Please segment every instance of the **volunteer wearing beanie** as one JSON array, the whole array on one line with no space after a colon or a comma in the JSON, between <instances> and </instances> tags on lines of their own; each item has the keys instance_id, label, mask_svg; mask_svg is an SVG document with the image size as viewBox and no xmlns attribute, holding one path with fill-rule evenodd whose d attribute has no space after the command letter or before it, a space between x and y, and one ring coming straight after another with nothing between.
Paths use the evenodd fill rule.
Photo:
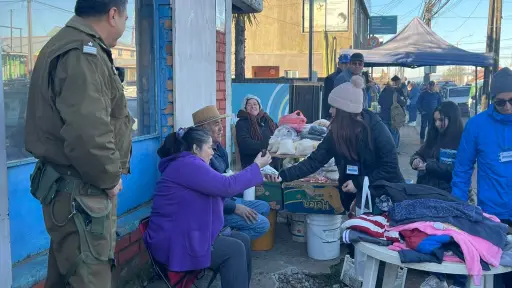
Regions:
<instances>
[{"instance_id":1,"label":"volunteer wearing beanie","mask_svg":"<svg viewBox=\"0 0 512 288\"><path fill-rule=\"evenodd\" d=\"M244 100L242 109L238 112L237 117L239 119L236 124L236 138L239 151L242 168L244 168L252 164L257 155L264 149L268 147L270 138L274 133L277 128L276 124L267 113L262 110L261 101L259 98L253 95L248 95Z\"/></svg>"},{"instance_id":2,"label":"volunteer wearing beanie","mask_svg":"<svg viewBox=\"0 0 512 288\"><path fill-rule=\"evenodd\" d=\"M349 210L351 204L357 195L357 203L360 204L364 176L368 176L371 184L376 181L383 180L394 183L403 183L404 180L399 168L396 150L391 134L380 118L370 111L363 108L363 95L364 79L360 76L355 75L347 82L333 89L329 97L329 103L332 107L331 112L334 117L331 122L330 131L314 152L307 158L296 165L281 171L278 177L266 176L267 179L276 182L282 181L287 182L301 179L316 172L334 158L339 172L339 185L343 191L342 202L345 209Z\"/></svg>"},{"instance_id":3,"label":"volunteer wearing beanie","mask_svg":"<svg viewBox=\"0 0 512 288\"><path fill-rule=\"evenodd\" d=\"M453 173L452 188L452 194L467 202L475 162L478 162L477 177L477 202L484 212L494 215L507 225L512 226L512 113L512 71L508 68L503 68L494 75L492 79L490 93L493 103L488 109L469 119L464 130L458 150ZM496 276L495 283L502 280L506 287L512 287L512 276L508 273L502 275L503 279Z\"/></svg>"}]
</instances>

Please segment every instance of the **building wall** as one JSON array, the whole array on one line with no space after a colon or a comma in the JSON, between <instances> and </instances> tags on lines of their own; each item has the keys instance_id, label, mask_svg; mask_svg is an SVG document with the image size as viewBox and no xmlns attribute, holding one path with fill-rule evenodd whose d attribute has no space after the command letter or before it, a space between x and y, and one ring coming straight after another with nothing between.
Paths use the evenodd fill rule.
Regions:
<instances>
[{"instance_id":1,"label":"building wall","mask_svg":"<svg viewBox=\"0 0 512 288\"><path fill-rule=\"evenodd\" d=\"M280 66L280 76L284 76L285 70L295 70L299 72L299 77L308 77L308 61L309 37L308 33L304 33L302 28L303 0L290 0L285 2L278 0L267 0L263 12L257 15L257 24L247 27L246 36L246 76L250 78L252 66ZM327 54L325 43L325 32L314 32L313 42L314 64L314 69L320 77L325 76L324 67L329 58L329 63L333 63L337 57L341 49L348 49L353 45L354 7L355 0L348 0L348 32L328 32L327 36L329 45ZM336 51L333 56L333 37L337 39ZM232 40L234 46L234 34Z\"/></svg>"},{"instance_id":2,"label":"building wall","mask_svg":"<svg viewBox=\"0 0 512 288\"><path fill-rule=\"evenodd\" d=\"M226 50L226 32L216 31L216 106L219 111L221 115L226 114ZM222 144L225 148L226 142L226 119L223 119L222 122L224 129Z\"/></svg>"},{"instance_id":3,"label":"building wall","mask_svg":"<svg viewBox=\"0 0 512 288\"><path fill-rule=\"evenodd\" d=\"M176 127L188 127L193 125L191 114L206 105L216 105L216 78L211 76L216 74L216 26L215 1L186 1L174 0L172 4L173 8L173 72L174 109L179 112L174 119Z\"/></svg>"}]
</instances>

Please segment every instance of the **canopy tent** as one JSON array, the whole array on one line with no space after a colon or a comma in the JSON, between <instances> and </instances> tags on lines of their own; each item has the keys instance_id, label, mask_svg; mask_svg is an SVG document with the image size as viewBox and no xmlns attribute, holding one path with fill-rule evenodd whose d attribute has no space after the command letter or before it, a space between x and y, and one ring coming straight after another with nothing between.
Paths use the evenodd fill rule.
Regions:
<instances>
[{"instance_id":1,"label":"canopy tent","mask_svg":"<svg viewBox=\"0 0 512 288\"><path fill-rule=\"evenodd\" d=\"M349 50L348 53L352 53L359 52L363 54L365 59L365 66L370 67L382 67L397 66L413 68L424 66L444 66L449 65L472 66L485 67L493 65L493 58L492 54L470 52L459 48L448 43L431 30L424 22L416 16L406 27L396 35L381 46L370 50Z\"/></svg>"}]
</instances>

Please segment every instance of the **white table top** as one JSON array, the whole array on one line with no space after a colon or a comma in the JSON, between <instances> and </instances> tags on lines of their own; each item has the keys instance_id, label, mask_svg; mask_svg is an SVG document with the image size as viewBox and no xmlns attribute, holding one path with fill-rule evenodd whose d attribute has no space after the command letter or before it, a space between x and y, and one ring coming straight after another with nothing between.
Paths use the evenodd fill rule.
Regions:
<instances>
[{"instance_id":1,"label":"white table top","mask_svg":"<svg viewBox=\"0 0 512 288\"><path fill-rule=\"evenodd\" d=\"M465 264L459 263L443 262L442 264L430 263L402 263L398 254L398 252L390 250L386 247L365 242L355 243L355 247L364 253L374 258L384 262L417 270L450 274L458 274L469 275ZM483 275L489 275L505 273L512 271L512 267L506 267L502 266L496 267L491 267L491 271L483 271Z\"/></svg>"}]
</instances>

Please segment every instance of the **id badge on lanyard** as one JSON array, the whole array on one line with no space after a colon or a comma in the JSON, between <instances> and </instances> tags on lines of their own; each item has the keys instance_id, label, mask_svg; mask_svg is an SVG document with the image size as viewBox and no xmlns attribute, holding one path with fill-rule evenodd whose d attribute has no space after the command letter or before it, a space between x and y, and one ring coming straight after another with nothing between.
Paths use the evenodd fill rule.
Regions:
<instances>
[{"instance_id":1,"label":"id badge on lanyard","mask_svg":"<svg viewBox=\"0 0 512 288\"><path fill-rule=\"evenodd\" d=\"M347 165L346 168L346 174L355 175L359 175L359 167L357 166L351 165Z\"/></svg>"},{"instance_id":2,"label":"id badge on lanyard","mask_svg":"<svg viewBox=\"0 0 512 288\"><path fill-rule=\"evenodd\" d=\"M503 163L512 161L512 150L510 151L508 151L499 153L499 161Z\"/></svg>"}]
</instances>

